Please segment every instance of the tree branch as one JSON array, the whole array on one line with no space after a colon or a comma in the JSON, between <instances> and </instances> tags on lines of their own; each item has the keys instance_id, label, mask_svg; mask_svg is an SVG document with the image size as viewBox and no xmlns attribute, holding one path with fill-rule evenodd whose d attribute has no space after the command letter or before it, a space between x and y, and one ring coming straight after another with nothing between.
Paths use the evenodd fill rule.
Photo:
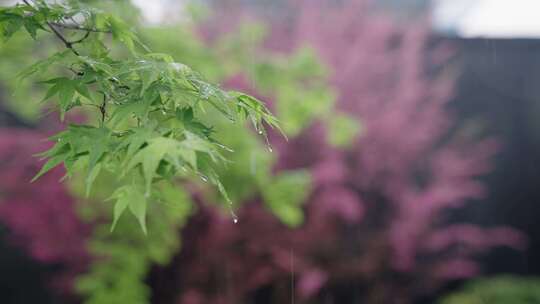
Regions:
<instances>
[{"instance_id":1,"label":"tree branch","mask_svg":"<svg viewBox=\"0 0 540 304\"><path fill-rule=\"evenodd\" d=\"M71 50L75 55L80 56L80 54L74 48L72 43L70 42L65 38L63 36L50 22L46 22L46 23L48 26L59 39L63 42L65 46Z\"/></svg>"},{"instance_id":2,"label":"tree branch","mask_svg":"<svg viewBox=\"0 0 540 304\"><path fill-rule=\"evenodd\" d=\"M78 25L73 25L55 22L56 23L50 23L53 25L57 27L63 28L71 30L85 31L87 32L106 33L111 33L111 31L98 29L92 28L83 27Z\"/></svg>"},{"instance_id":3,"label":"tree branch","mask_svg":"<svg viewBox=\"0 0 540 304\"><path fill-rule=\"evenodd\" d=\"M73 47L72 43L66 40L66 38L53 26L51 22L47 21L46 22L47 25L55 35L63 42L65 46L71 50L75 55L80 56L80 55ZM25 4L31 7L34 7L26 0L22 0Z\"/></svg>"}]
</instances>

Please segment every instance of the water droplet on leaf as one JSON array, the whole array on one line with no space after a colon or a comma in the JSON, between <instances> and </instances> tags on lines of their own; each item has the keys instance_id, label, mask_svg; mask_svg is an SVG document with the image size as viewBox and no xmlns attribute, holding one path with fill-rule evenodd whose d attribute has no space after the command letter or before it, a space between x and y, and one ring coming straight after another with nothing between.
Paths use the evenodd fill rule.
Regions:
<instances>
[{"instance_id":1,"label":"water droplet on leaf","mask_svg":"<svg viewBox=\"0 0 540 304\"><path fill-rule=\"evenodd\" d=\"M229 152L234 152L234 150L220 143L216 143L217 146Z\"/></svg>"}]
</instances>

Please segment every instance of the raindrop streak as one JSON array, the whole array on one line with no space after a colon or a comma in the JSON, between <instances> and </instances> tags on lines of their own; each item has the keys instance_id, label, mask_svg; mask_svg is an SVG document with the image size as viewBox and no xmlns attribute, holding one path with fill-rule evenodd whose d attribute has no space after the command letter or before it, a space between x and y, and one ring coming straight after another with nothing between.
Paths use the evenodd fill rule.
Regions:
<instances>
[{"instance_id":1,"label":"raindrop streak","mask_svg":"<svg viewBox=\"0 0 540 304\"><path fill-rule=\"evenodd\" d=\"M295 302L294 291L295 287L294 280L295 275L294 264L294 249L291 247L291 286L291 303L294 304Z\"/></svg>"},{"instance_id":2,"label":"raindrop streak","mask_svg":"<svg viewBox=\"0 0 540 304\"><path fill-rule=\"evenodd\" d=\"M208 182L208 177L204 176L206 175L200 174L199 175L199 176L203 182Z\"/></svg>"},{"instance_id":3,"label":"raindrop streak","mask_svg":"<svg viewBox=\"0 0 540 304\"><path fill-rule=\"evenodd\" d=\"M267 148L271 154L273 151L273 149L271 145L267 136L265 134L264 138L265 136L265 140L266 142Z\"/></svg>"},{"instance_id":4,"label":"raindrop streak","mask_svg":"<svg viewBox=\"0 0 540 304\"><path fill-rule=\"evenodd\" d=\"M491 42L492 50L492 56L493 64L497 65L497 49L495 41L493 41Z\"/></svg>"},{"instance_id":5,"label":"raindrop streak","mask_svg":"<svg viewBox=\"0 0 540 304\"><path fill-rule=\"evenodd\" d=\"M257 171L257 162L256 155L254 151L252 151L250 157L250 173L253 175L255 175Z\"/></svg>"}]
</instances>

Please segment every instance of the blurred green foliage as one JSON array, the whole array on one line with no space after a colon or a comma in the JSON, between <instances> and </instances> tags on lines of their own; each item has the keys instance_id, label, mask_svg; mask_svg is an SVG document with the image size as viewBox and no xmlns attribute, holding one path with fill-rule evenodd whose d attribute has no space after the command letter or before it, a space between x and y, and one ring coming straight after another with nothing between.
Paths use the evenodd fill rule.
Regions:
<instances>
[{"instance_id":1,"label":"blurred green foliage","mask_svg":"<svg viewBox=\"0 0 540 304\"><path fill-rule=\"evenodd\" d=\"M536 278L531 278L511 276L500 276L502 277L478 279L472 281L468 283L460 290L445 297L438 302L441 304L533 304L540 303L540 279Z\"/></svg>"},{"instance_id":2,"label":"blurred green foliage","mask_svg":"<svg viewBox=\"0 0 540 304\"><path fill-rule=\"evenodd\" d=\"M42 109L35 101L41 99L44 93L43 87L35 85L37 78L33 78L32 81L26 81L22 82L15 76L20 72L22 67L26 67L33 63L36 59L42 59L46 57L54 47L52 40L43 38L44 35L40 34L35 42L31 41L25 33L18 32L8 41L0 40L0 73L0 88L1 100L5 103L1 105L19 115L20 118L30 122L38 120Z\"/></svg>"}]
</instances>

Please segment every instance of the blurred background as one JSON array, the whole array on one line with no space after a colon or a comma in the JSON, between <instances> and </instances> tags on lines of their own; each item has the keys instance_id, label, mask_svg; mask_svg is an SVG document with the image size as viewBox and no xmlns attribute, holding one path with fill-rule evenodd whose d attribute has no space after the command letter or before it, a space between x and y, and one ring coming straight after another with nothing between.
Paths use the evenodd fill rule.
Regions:
<instances>
[{"instance_id":1,"label":"blurred background","mask_svg":"<svg viewBox=\"0 0 540 304\"><path fill-rule=\"evenodd\" d=\"M536 0L208 0L84 1L127 19L152 50L169 54L226 88L246 91L266 102L281 121L289 141L271 133L269 145L242 128L221 126L220 140L234 148L229 169L220 173L234 202L239 221L236 225L212 190L179 183L174 211L149 212L149 236L142 235L135 220L125 216L114 233L109 232L112 205L104 200L111 194L111 176L100 176L95 195L85 198L81 177L60 184L62 169L54 170L34 184L28 183L43 163L32 155L47 148L44 138L63 127L38 102L44 92L37 79L21 83L14 76L24 67L53 53L61 45L43 33L35 43L23 33L0 45L0 303L162 303L167 304L312 303L421 304L540 303L540 53L540 3ZM17 1L0 1L3 6Z\"/></svg>"}]
</instances>

